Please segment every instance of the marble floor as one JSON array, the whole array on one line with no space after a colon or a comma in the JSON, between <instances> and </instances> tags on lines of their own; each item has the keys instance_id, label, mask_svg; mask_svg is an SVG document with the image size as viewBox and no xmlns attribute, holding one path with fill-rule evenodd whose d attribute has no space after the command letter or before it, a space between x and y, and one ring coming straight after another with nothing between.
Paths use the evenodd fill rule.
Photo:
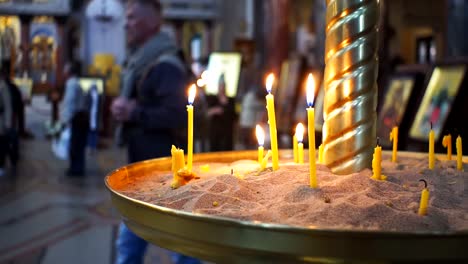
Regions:
<instances>
[{"instance_id":1,"label":"marble floor","mask_svg":"<svg viewBox=\"0 0 468 264\"><path fill-rule=\"evenodd\" d=\"M125 151L112 147L109 139L107 148L87 157L87 176L81 179L70 178L63 176L68 162L57 159L51 151L51 141L45 138L44 125L49 118L46 102L41 98L27 108L27 128L35 134L35 139L21 140L21 158L15 176L10 173L0 178L0 263L35 263L51 264L60 263L113 263L115 254L114 242L117 234L119 216L111 204L109 194L104 184L104 176L112 170L125 164ZM171 263L167 251L151 246L144 263Z\"/></svg>"}]
</instances>

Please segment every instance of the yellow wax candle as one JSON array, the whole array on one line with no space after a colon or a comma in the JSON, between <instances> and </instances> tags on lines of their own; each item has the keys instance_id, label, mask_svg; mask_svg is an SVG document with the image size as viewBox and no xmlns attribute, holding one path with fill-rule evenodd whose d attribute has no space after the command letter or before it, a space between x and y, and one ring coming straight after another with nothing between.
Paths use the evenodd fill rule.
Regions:
<instances>
[{"instance_id":1,"label":"yellow wax candle","mask_svg":"<svg viewBox=\"0 0 468 264\"><path fill-rule=\"evenodd\" d=\"M175 172L176 172L175 168L176 164L176 160L175 151L177 150L175 146L173 145L172 144L171 151L171 169L173 176L173 181L175 181L177 176Z\"/></svg>"},{"instance_id":2,"label":"yellow wax candle","mask_svg":"<svg viewBox=\"0 0 468 264\"><path fill-rule=\"evenodd\" d=\"M298 164L303 164L304 162L304 157L303 144L302 142L298 142Z\"/></svg>"},{"instance_id":3,"label":"yellow wax candle","mask_svg":"<svg viewBox=\"0 0 468 264\"><path fill-rule=\"evenodd\" d=\"M293 155L294 163L298 163L298 156L297 158L298 152L297 154L298 150L298 141L296 136L294 134L293 139Z\"/></svg>"},{"instance_id":4,"label":"yellow wax candle","mask_svg":"<svg viewBox=\"0 0 468 264\"><path fill-rule=\"evenodd\" d=\"M322 143L319 147L319 163L322 164L324 163L323 155L324 149L324 147Z\"/></svg>"},{"instance_id":5,"label":"yellow wax candle","mask_svg":"<svg viewBox=\"0 0 468 264\"><path fill-rule=\"evenodd\" d=\"M316 188L318 187L316 175L316 169L315 146L315 123L314 125L315 117L314 110L313 106L315 93L314 91L315 87L315 82L313 76L309 73L306 84L307 105L308 105L307 109L308 125L309 147L309 158L310 180L310 188Z\"/></svg>"},{"instance_id":6,"label":"yellow wax candle","mask_svg":"<svg viewBox=\"0 0 468 264\"><path fill-rule=\"evenodd\" d=\"M273 73L268 75L266 82L266 87L268 94L266 97L267 106L268 120L270 131L270 135L272 155L272 162L273 170L277 170L279 167L279 158L277 138L277 133L274 102L274 97L271 93L274 82L274 77Z\"/></svg>"},{"instance_id":7,"label":"yellow wax candle","mask_svg":"<svg viewBox=\"0 0 468 264\"><path fill-rule=\"evenodd\" d=\"M267 166L268 160L272 155L272 154L271 150L268 150L266 155L265 156L262 160L260 164L260 169L261 171L265 170L266 166Z\"/></svg>"},{"instance_id":8,"label":"yellow wax candle","mask_svg":"<svg viewBox=\"0 0 468 264\"><path fill-rule=\"evenodd\" d=\"M261 126L257 124L256 127L256 135L258 143L258 159L259 165L262 161L263 157L264 147L263 148L264 143L265 135L263 130Z\"/></svg>"},{"instance_id":9,"label":"yellow wax candle","mask_svg":"<svg viewBox=\"0 0 468 264\"><path fill-rule=\"evenodd\" d=\"M420 206L419 207L418 214L422 216L426 215L427 214L427 210L429 199L429 191L427 188L427 182L424 180L419 180L423 182L424 182L425 186L421 194Z\"/></svg>"},{"instance_id":10,"label":"yellow wax candle","mask_svg":"<svg viewBox=\"0 0 468 264\"><path fill-rule=\"evenodd\" d=\"M397 155L398 137L398 127L396 126L394 126L390 134L390 140L393 141L392 161L393 162L397 162Z\"/></svg>"},{"instance_id":11,"label":"yellow wax candle","mask_svg":"<svg viewBox=\"0 0 468 264\"><path fill-rule=\"evenodd\" d=\"M452 142L451 135L449 134L443 137L442 143L443 147L447 148L447 159L450 160L452 159Z\"/></svg>"},{"instance_id":12,"label":"yellow wax candle","mask_svg":"<svg viewBox=\"0 0 468 264\"><path fill-rule=\"evenodd\" d=\"M303 164L304 162L303 143L304 125L303 127L302 123L299 123L296 127L296 132L295 136L297 140L298 144L297 155L299 164Z\"/></svg>"},{"instance_id":13,"label":"yellow wax candle","mask_svg":"<svg viewBox=\"0 0 468 264\"><path fill-rule=\"evenodd\" d=\"M263 158L264 152L264 148L263 146L259 146L258 149L258 160L259 164L261 163Z\"/></svg>"},{"instance_id":14,"label":"yellow wax candle","mask_svg":"<svg viewBox=\"0 0 468 264\"><path fill-rule=\"evenodd\" d=\"M178 171L184 168L185 163L184 158L184 153L182 149L178 149L173 144L171 150L172 162L172 166L173 180L171 184L172 189L173 188L177 188L183 185L184 184L182 179L178 176Z\"/></svg>"},{"instance_id":15,"label":"yellow wax candle","mask_svg":"<svg viewBox=\"0 0 468 264\"><path fill-rule=\"evenodd\" d=\"M463 171L462 151L462 139L459 134L456 140L457 159L457 169L461 171Z\"/></svg>"},{"instance_id":16,"label":"yellow wax candle","mask_svg":"<svg viewBox=\"0 0 468 264\"><path fill-rule=\"evenodd\" d=\"M432 123L431 125L431 129L429 133L429 169L433 170L435 166L435 162L434 145L434 132L432 129Z\"/></svg>"},{"instance_id":17,"label":"yellow wax candle","mask_svg":"<svg viewBox=\"0 0 468 264\"><path fill-rule=\"evenodd\" d=\"M374 150L373 158L372 163L373 174L372 178L378 180L385 180L386 178L386 176L382 175L381 172L381 168L382 152L382 148L377 143L377 145Z\"/></svg>"},{"instance_id":18,"label":"yellow wax candle","mask_svg":"<svg viewBox=\"0 0 468 264\"><path fill-rule=\"evenodd\" d=\"M187 168L190 173L192 171L193 151L193 105L192 105L194 101L196 93L196 87L193 83L189 89L189 92L187 109L188 115L188 141L187 150L188 148L187 157Z\"/></svg>"}]
</instances>

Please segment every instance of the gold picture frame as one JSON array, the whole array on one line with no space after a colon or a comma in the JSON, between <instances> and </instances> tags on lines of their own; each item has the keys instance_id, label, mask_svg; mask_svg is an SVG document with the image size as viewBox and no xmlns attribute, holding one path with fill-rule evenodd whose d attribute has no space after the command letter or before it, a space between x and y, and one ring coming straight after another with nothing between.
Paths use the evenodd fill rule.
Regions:
<instances>
[{"instance_id":1,"label":"gold picture frame","mask_svg":"<svg viewBox=\"0 0 468 264\"><path fill-rule=\"evenodd\" d=\"M410 130L410 137L416 139L425 141L428 140L428 135L431 128L431 123L435 134L435 140L437 141L441 134L445 123L449 115L454 101L459 91L460 87L465 75L466 69L466 65L456 65L452 66L438 66L434 68L416 116Z\"/></svg>"}]
</instances>

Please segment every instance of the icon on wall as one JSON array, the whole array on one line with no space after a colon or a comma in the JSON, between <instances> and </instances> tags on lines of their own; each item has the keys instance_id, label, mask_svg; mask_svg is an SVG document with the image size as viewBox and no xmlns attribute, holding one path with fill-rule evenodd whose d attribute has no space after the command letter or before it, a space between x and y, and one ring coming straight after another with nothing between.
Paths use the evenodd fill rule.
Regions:
<instances>
[{"instance_id":1,"label":"icon on wall","mask_svg":"<svg viewBox=\"0 0 468 264\"><path fill-rule=\"evenodd\" d=\"M414 79L411 77L400 77L391 78L388 85L388 89L384 97L385 97L384 103L382 109L379 114L377 123L378 129L377 134L380 140L380 144L383 146L390 146L391 142L389 138L389 134L394 126L400 126L407 108L409 99L414 86Z\"/></svg>"},{"instance_id":2,"label":"icon on wall","mask_svg":"<svg viewBox=\"0 0 468 264\"><path fill-rule=\"evenodd\" d=\"M229 97L235 97L237 93L240 72L241 62L241 57L240 53L225 53L215 52L210 55L207 70L208 74L207 78L206 93L208 95L216 95L218 92L218 86L221 79L220 77L224 74L224 80L226 87L226 95Z\"/></svg>"},{"instance_id":3,"label":"icon on wall","mask_svg":"<svg viewBox=\"0 0 468 264\"><path fill-rule=\"evenodd\" d=\"M423 140L428 140L428 134L430 130L431 122L435 135L435 141L439 138L446 120L452 107L454 100L458 93L460 86L465 74L466 68L463 64L462 66L454 66L436 67L433 72L421 103L410 131L410 136L413 138Z\"/></svg>"}]
</instances>

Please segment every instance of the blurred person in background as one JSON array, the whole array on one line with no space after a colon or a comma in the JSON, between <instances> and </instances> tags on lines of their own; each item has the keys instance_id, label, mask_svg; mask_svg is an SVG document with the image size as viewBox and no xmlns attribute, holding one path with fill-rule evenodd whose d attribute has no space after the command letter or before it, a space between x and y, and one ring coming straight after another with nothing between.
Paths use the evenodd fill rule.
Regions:
<instances>
[{"instance_id":1,"label":"blurred person in background","mask_svg":"<svg viewBox=\"0 0 468 264\"><path fill-rule=\"evenodd\" d=\"M4 81L9 93L11 110L10 127L6 132L7 148L6 154L9 158L13 176L16 172L16 166L19 159L19 134L20 124L24 119L24 106L22 98L21 92L16 84L11 80L10 72L10 62L5 60L2 64L1 73L2 78ZM21 115L23 115L23 120L21 120Z\"/></svg>"},{"instance_id":2,"label":"blurred person in background","mask_svg":"<svg viewBox=\"0 0 468 264\"><path fill-rule=\"evenodd\" d=\"M186 109L187 101L188 76L187 67L181 59L180 51L169 35L160 31L162 23L162 8L160 2L156 0L129 0L126 4L126 37L129 50L126 67L124 71L121 93L112 103L111 108L112 115L120 124L116 130L116 139L118 144L127 146L129 163L136 162L159 157L170 156L171 144L184 149L187 121ZM117 252L116 263L143 263L147 242L130 231L125 224L121 222L116 243ZM198 260L173 253L176 263L200 263Z\"/></svg>"},{"instance_id":3,"label":"blurred person in background","mask_svg":"<svg viewBox=\"0 0 468 264\"><path fill-rule=\"evenodd\" d=\"M62 115L62 123L71 129L71 133L69 149L69 167L66 172L66 176L75 177L80 177L85 175L85 153L87 142L87 138L89 127L89 103L86 96L79 83L78 79L80 68L78 62L68 62L64 68L64 75L66 79L64 99L63 100L64 107Z\"/></svg>"},{"instance_id":4,"label":"blurred person in background","mask_svg":"<svg viewBox=\"0 0 468 264\"><path fill-rule=\"evenodd\" d=\"M200 65L201 73L198 74L199 78L196 80L197 90L196 98L194 102L194 109L198 109L194 113L194 123L196 124L194 127L194 153L205 152L209 150L208 142L208 123L207 108L208 110L206 95L206 90L207 78L208 72L206 71L208 60L208 58L202 58L199 63Z\"/></svg>"},{"instance_id":5,"label":"blurred person in background","mask_svg":"<svg viewBox=\"0 0 468 264\"><path fill-rule=\"evenodd\" d=\"M234 123L236 118L235 107L235 101L233 98L229 98L226 94L226 86L224 73L222 73L219 78L218 85L218 95L210 95L206 97L207 99L208 111L207 113L209 121L209 129L210 151L227 151L233 149L233 137Z\"/></svg>"},{"instance_id":6,"label":"blurred person in background","mask_svg":"<svg viewBox=\"0 0 468 264\"><path fill-rule=\"evenodd\" d=\"M8 152L9 146L8 134L11 128L12 113L11 98L9 91L8 85L6 81L9 77L9 73L3 66L0 70L1 74L0 75L0 178L6 174L5 169L5 162L6 156Z\"/></svg>"}]
</instances>

